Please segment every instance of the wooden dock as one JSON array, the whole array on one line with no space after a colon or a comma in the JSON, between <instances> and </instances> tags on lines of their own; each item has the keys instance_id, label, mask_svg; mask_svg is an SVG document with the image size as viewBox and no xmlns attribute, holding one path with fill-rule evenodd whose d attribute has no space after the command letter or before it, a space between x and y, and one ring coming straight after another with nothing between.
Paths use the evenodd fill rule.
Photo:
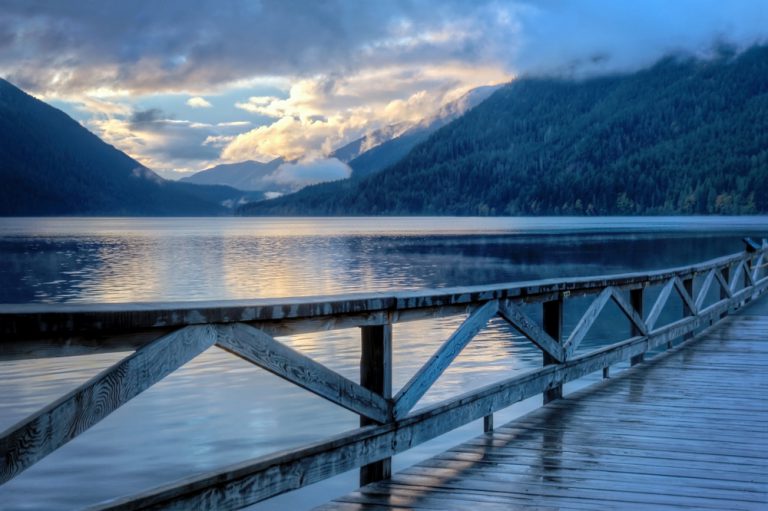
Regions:
<instances>
[{"instance_id":1,"label":"wooden dock","mask_svg":"<svg viewBox=\"0 0 768 511\"><path fill-rule=\"evenodd\" d=\"M101 304L34 304L0 305L0 360L73 355L110 351L130 352L127 357L0 433L0 486L16 477L197 356L215 346L360 416L360 427L305 446L239 462L138 493L94 504L99 510L180 509L213 510L238 509L358 468L362 489L327 506L344 509L444 509L532 507L539 509L681 508L696 509L766 509L768 426L766 368L768 364L768 304L760 297L768 291L768 242L748 241L745 251L688 266L647 272L440 289L335 296L208 302ZM542 352L542 365L424 407L418 403L468 344L492 320L504 322ZM396 393L392 391L394 323L459 315L465 320ZM280 341L279 336L357 327L360 330L360 378L350 379ZM395 475L391 473L391 457L481 418L486 435ZM494 414L520 401L541 395L546 407L493 431ZM593 345L584 342L609 305L625 320L611 319L609 344ZM564 397L563 386L600 370L606 381L591 389ZM564 309L577 300L579 322L564 331ZM632 369L610 375L628 361Z\"/></svg>"},{"instance_id":2,"label":"wooden dock","mask_svg":"<svg viewBox=\"0 0 768 511\"><path fill-rule=\"evenodd\" d=\"M510 423L392 476L389 480L370 484L317 509L327 510L418 509L597 509L677 509L768 510L768 347L768 299L763 299L660 357L638 365L616 377L553 402Z\"/></svg>"}]
</instances>

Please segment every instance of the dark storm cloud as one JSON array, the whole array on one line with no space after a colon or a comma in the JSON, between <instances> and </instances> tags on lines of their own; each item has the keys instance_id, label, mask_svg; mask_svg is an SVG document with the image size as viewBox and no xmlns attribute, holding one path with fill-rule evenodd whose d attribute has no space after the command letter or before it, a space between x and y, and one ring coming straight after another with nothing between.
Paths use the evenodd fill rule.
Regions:
<instances>
[{"instance_id":1,"label":"dark storm cloud","mask_svg":"<svg viewBox=\"0 0 768 511\"><path fill-rule=\"evenodd\" d=\"M242 0L199 0L158 2L154 0L61 2L57 1L1 0L0 15L17 30L10 50L0 55L0 68L11 69L11 78L37 84L37 88L53 83L75 90L100 84L125 87L136 90L178 89L211 85L256 75L303 75L353 65L357 51L370 42L383 38L400 19L425 19L428 11L432 14L424 26L440 22L440 12L452 10L448 6L439 8L420 1L379 2L267 0L260 2Z\"/></svg>"},{"instance_id":2,"label":"dark storm cloud","mask_svg":"<svg viewBox=\"0 0 768 511\"><path fill-rule=\"evenodd\" d=\"M149 108L151 109L134 111L131 115L129 120L132 127L142 127L164 120L164 115L161 109L155 108Z\"/></svg>"},{"instance_id":3,"label":"dark storm cloud","mask_svg":"<svg viewBox=\"0 0 768 511\"><path fill-rule=\"evenodd\" d=\"M436 0L361 1L357 0L263 0L110 1L0 0L0 74L32 90L71 93L100 86L142 92L203 90L237 80L260 76L308 76L320 73L349 73L361 68L394 64L437 65L458 61L482 64L494 63L511 71L549 72L575 65L605 69L644 64L666 51L701 51L718 38L741 46L764 38L768 22L764 0L651 0L640 2L605 0L560 1Z\"/></svg>"}]
</instances>

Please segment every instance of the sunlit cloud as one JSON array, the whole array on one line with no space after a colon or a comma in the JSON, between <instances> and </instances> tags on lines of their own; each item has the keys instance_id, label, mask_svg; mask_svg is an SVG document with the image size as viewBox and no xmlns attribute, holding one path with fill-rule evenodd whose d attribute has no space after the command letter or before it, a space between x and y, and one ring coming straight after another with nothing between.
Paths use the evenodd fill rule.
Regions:
<instances>
[{"instance_id":1,"label":"sunlit cloud","mask_svg":"<svg viewBox=\"0 0 768 511\"><path fill-rule=\"evenodd\" d=\"M186 103L189 106L193 108L211 108L212 104L204 98L197 96L198 97L193 97L187 100Z\"/></svg>"},{"instance_id":2,"label":"sunlit cloud","mask_svg":"<svg viewBox=\"0 0 768 511\"><path fill-rule=\"evenodd\" d=\"M289 160L306 156L317 157L328 155L335 149L374 130L389 127L395 136L414 124L432 116L447 102L455 101L471 89L482 85L501 83L509 80L512 76L497 68L455 63L423 70L402 66L368 70L346 76L331 76L325 75L300 80L291 86L284 98L269 96L252 97L235 105L245 111L275 119L272 123L257 127L232 139L222 152L222 159L229 161L256 159L262 161L281 156Z\"/></svg>"},{"instance_id":3,"label":"sunlit cloud","mask_svg":"<svg viewBox=\"0 0 768 511\"><path fill-rule=\"evenodd\" d=\"M522 0L408 0L401 2L360 2L356 0L285 2L194 0L190 3L104 0L104 8L95 9L87 2L36 2L5 0L0 18L0 75L40 97L72 105L68 112L108 141L152 168L190 170L221 161L320 158L357 137L385 127L394 133L427 118L474 87L504 82L523 74L554 74L571 76L628 71L648 64L671 51L705 56L717 42L741 47L768 40L768 13L763 0L724 1L720 0L650 0L632 3L603 0L571 2ZM133 118L138 111L150 118Z\"/></svg>"},{"instance_id":4,"label":"sunlit cloud","mask_svg":"<svg viewBox=\"0 0 768 511\"><path fill-rule=\"evenodd\" d=\"M171 170L184 173L194 172L215 164L219 159L221 148L233 138L233 133L247 128L251 124L246 121L214 124L172 118L165 112L159 109L153 108L144 110L134 110L128 115L121 111L119 116L115 115L104 118L93 118L85 124L107 142L120 148L146 166L161 173Z\"/></svg>"}]
</instances>

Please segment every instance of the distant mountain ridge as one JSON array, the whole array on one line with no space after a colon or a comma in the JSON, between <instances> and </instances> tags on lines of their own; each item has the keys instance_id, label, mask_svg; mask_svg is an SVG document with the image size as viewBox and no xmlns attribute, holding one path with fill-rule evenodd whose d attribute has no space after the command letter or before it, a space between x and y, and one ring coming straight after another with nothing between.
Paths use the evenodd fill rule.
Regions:
<instances>
[{"instance_id":1,"label":"distant mountain ridge","mask_svg":"<svg viewBox=\"0 0 768 511\"><path fill-rule=\"evenodd\" d=\"M276 182L265 179L271 174L285 161L281 157L266 163L250 160L237 163L221 164L198 172L179 181L188 183L214 185L225 185L245 191L265 191L277 188Z\"/></svg>"},{"instance_id":2,"label":"distant mountain ridge","mask_svg":"<svg viewBox=\"0 0 768 511\"><path fill-rule=\"evenodd\" d=\"M309 187L291 196L247 205L238 211L247 215L446 215L739 214L768 213L768 46L757 46L738 54L725 49L718 57L705 61L679 57L664 59L656 65L635 73L578 80L551 78L521 78L499 90L474 109L428 136L388 169L360 180Z\"/></svg>"},{"instance_id":3,"label":"distant mountain ridge","mask_svg":"<svg viewBox=\"0 0 768 511\"><path fill-rule=\"evenodd\" d=\"M469 91L458 99L442 106L435 114L416 123L411 125L400 124L383 128L372 132L335 151L331 155L347 162L353 171L353 177L361 178L374 174L395 163L403 157L414 147L419 143L427 139L431 134L481 103L495 91L499 89L502 85L491 85L478 87ZM357 153L352 152L352 148L357 148Z\"/></svg>"},{"instance_id":4,"label":"distant mountain ridge","mask_svg":"<svg viewBox=\"0 0 768 511\"><path fill-rule=\"evenodd\" d=\"M457 100L446 104L432 116L414 124L401 123L377 129L331 152L328 157L337 159L349 165L355 178L361 178L375 173L394 163L404 156L417 144L425 139L433 132L481 102L491 94L499 86L483 86L470 91ZM225 185L243 190L282 194L293 192L293 186L269 178L285 162L281 157L266 163L251 160L235 163L218 165L198 172L188 177L182 178L180 182L214 185Z\"/></svg>"},{"instance_id":5,"label":"distant mountain ridge","mask_svg":"<svg viewBox=\"0 0 768 511\"><path fill-rule=\"evenodd\" d=\"M269 201L270 206L277 205L278 214L293 215L307 215L314 211L328 212L327 207L322 204L326 197L332 197L349 192L359 181L377 173L394 164L404 157L416 146L428 138L431 134L481 103L502 86L496 85L479 87L471 90L460 98L443 106L436 114L413 125L407 126L390 126L373 132L339 148L329 155L347 163L352 170L350 178L342 180L311 185L291 194Z\"/></svg>"},{"instance_id":6,"label":"distant mountain ridge","mask_svg":"<svg viewBox=\"0 0 768 511\"><path fill-rule=\"evenodd\" d=\"M0 183L0 215L226 215L231 209L247 200L262 199L262 194L248 194L226 187L208 187L167 181L122 152L104 142L63 112L32 97L5 80L0 79Z\"/></svg>"}]
</instances>

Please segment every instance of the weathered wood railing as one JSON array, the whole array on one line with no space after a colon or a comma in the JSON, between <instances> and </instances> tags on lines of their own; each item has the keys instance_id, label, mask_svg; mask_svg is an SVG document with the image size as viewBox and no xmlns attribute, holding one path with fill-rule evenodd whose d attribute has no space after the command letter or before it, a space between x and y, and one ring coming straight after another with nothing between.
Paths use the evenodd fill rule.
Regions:
<instances>
[{"instance_id":1,"label":"weathered wood railing","mask_svg":"<svg viewBox=\"0 0 768 511\"><path fill-rule=\"evenodd\" d=\"M479 418L485 418L484 428L493 428L493 413L541 392L545 402L562 396L562 385L601 369L606 376L611 365L624 361L641 362L645 353L708 326L767 290L766 261L768 242L748 244L747 251L686 267L643 273L436 290L314 298L195 304L0 305L0 359L134 349L132 354L49 405L0 434L0 484L7 482L111 413L120 406L207 349L215 345L361 416L360 428L305 447L262 457L104 504L99 509L183 508L188 509L234 509L361 467L361 484L389 477L391 456ZM517 375L448 400L412 411L416 404L476 334L496 315L504 319L542 351L544 367ZM469 316L409 381L392 397L392 323L457 314ZM362 342L360 383L356 383L276 340L274 336L360 326ZM604 307L612 300L631 323L632 337L584 354L575 353ZM563 335L563 301L584 295L597 295L568 337ZM656 326L673 292L683 300L683 317L665 325ZM651 286L662 287L648 314L643 313L644 291ZM523 304L542 303L541 325L525 312ZM713 286L719 289L718 298L707 304ZM693 284L695 276L702 280L696 295Z\"/></svg>"}]
</instances>

